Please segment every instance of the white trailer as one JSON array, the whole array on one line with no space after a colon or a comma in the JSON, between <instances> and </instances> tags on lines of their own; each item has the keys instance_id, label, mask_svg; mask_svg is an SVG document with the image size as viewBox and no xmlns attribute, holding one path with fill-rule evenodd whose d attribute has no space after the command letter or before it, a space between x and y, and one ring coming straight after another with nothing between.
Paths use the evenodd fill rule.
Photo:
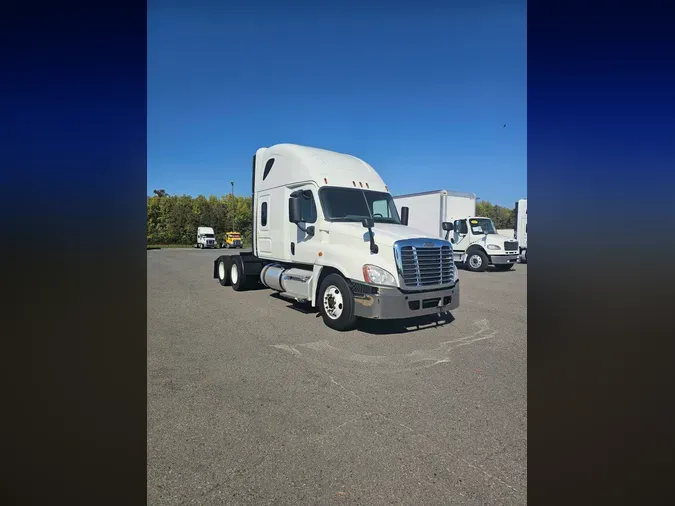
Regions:
<instances>
[{"instance_id":1,"label":"white trailer","mask_svg":"<svg viewBox=\"0 0 675 506\"><path fill-rule=\"evenodd\" d=\"M208 227L200 226L197 231L197 241L195 247L200 249L209 248L216 248L216 242L215 233L212 227Z\"/></svg>"},{"instance_id":2,"label":"white trailer","mask_svg":"<svg viewBox=\"0 0 675 506\"><path fill-rule=\"evenodd\" d=\"M514 237L519 245L519 249L520 261L523 263L527 263L527 199L520 199L515 204L515 208L514 212L515 218L515 224Z\"/></svg>"},{"instance_id":3,"label":"white trailer","mask_svg":"<svg viewBox=\"0 0 675 506\"><path fill-rule=\"evenodd\" d=\"M253 158L252 181L252 252L221 256L213 262L213 276L224 286L231 285L236 292L260 283L278 292L281 297L317 305L326 325L337 330L346 330L353 326L357 318L394 319L444 313L459 306L459 283L450 242L408 226L408 208L403 208L400 216L384 181L371 165L351 155L291 144L281 144L266 148L260 148Z\"/></svg>"},{"instance_id":4,"label":"white trailer","mask_svg":"<svg viewBox=\"0 0 675 506\"><path fill-rule=\"evenodd\" d=\"M476 194L442 190L427 192L403 195L394 197L394 201L399 208L405 206L409 208L409 219L411 224L430 235L450 240L453 245L454 261L472 271L483 272L490 264L498 270L509 270L518 260L518 243L511 237L498 234L490 218L476 216ZM442 223L452 222L452 231L444 233Z\"/></svg>"}]
</instances>

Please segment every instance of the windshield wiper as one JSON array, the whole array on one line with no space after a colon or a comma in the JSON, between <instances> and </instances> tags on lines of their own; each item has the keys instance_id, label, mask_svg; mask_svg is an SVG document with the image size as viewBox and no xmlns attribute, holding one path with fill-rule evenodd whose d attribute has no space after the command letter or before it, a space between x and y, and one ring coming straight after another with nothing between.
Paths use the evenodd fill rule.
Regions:
<instances>
[{"instance_id":1,"label":"windshield wiper","mask_svg":"<svg viewBox=\"0 0 675 506\"><path fill-rule=\"evenodd\" d=\"M365 217L366 216L362 217L352 216L354 217L345 217L331 218L330 221L337 222L361 222Z\"/></svg>"}]
</instances>

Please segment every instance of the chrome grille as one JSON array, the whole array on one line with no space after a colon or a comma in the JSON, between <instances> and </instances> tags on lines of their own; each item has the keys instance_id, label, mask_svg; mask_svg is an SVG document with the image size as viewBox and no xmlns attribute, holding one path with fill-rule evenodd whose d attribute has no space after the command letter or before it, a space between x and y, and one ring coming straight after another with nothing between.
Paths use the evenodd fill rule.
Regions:
<instances>
[{"instance_id":1,"label":"chrome grille","mask_svg":"<svg viewBox=\"0 0 675 506\"><path fill-rule=\"evenodd\" d=\"M400 274L406 287L427 287L454 283L455 271L452 252L450 245L428 247L413 245L400 246Z\"/></svg>"},{"instance_id":2,"label":"chrome grille","mask_svg":"<svg viewBox=\"0 0 675 506\"><path fill-rule=\"evenodd\" d=\"M505 241L504 246L505 251L518 251L518 242L516 241Z\"/></svg>"}]
</instances>

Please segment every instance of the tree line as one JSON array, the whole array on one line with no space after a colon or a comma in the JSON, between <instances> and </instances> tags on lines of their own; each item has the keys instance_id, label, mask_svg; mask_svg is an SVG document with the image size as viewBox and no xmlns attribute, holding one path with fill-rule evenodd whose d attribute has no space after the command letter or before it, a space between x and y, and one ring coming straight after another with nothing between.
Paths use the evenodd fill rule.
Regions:
<instances>
[{"instance_id":1,"label":"tree line","mask_svg":"<svg viewBox=\"0 0 675 506\"><path fill-rule=\"evenodd\" d=\"M216 233L216 239L219 244L223 242L226 232L233 231L240 232L245 245L250 245L252 212L251 197L234 196L230 194L219 197L212 195L208 197L201 195L194 197L186 195L179 196L169 195L163 190L154 190L154 195L147 198L147 241L149 245L166 244L179 244L188 245L196 243L197 227L202 226L212 227ZM476 215L491 218L498 229L514 228L515 218L513 209L491 204L489 201L479 201L476 206Z\"/></svg>"},{"instance_id":2,"label":"tree line","mask_svg":"<svg viewBox=\"0 0 675 506\"><path fill-rule=\"evenodd\" d=\"M217 241L220 245L224 241L226 232L235 231L241 233L244 244L250 244L252 212L251 197L234 196L230 194L219 197L212 195L208 197L201 195L194 197L186 195L179 196L169 195L163 190L154 190L154 195L147 198L147 241L148 245L167 244L179 244L188 245L196 243L197 228L201 226L212 227L216 234Z\"/></svg>"},{"instance_id":3,"label":"tree line","mask_svg":"<svg viewBox=\"0 0 675 506\"><path fill-rule=\"evenodd\" d=\"M494 224L496 229L513 229L515 226L515 208L508 208L492 204L488 201L479 201L476 205L476 215L478 216L491 218Z\"/></svg>"}]
</instances>

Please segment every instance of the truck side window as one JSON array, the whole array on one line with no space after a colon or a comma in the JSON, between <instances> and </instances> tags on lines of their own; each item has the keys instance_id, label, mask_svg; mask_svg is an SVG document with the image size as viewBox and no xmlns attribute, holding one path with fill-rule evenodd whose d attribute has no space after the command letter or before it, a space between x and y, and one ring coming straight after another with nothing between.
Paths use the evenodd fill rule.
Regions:
<instances>
[{"instance_id":1,"label":"truck side window","mask_svg":"<svg viewBox=\"0 0 675 506\"><path fill-rule=\"evenodd\" d=\"M371 212L374 217L392 218L392 214L389 205L389 201L385 199L380 200L374 200L372 203L372 207Z\"/></svg>"},{"instance_id":2,"label":"truck side window","mask_svg":"<svg viewBox=\"0 0 675 506\"><path fill-rule=\"evenodd\" d=\"M261 208L261 226L263 226L263 227L267 225L267 202L263 202Z\"/></svg>"},{"instance_id":3,"label":"truck side window","mask_svg":"<svg viewBox=\"0 0 675 506\"><path fill-rule=\"evenodd\" d=\"M461 234L467 234L468 232L468 228L465 220L456 220L454 223L454 229L456 233Z\"/></svg>"}]
</instances>

